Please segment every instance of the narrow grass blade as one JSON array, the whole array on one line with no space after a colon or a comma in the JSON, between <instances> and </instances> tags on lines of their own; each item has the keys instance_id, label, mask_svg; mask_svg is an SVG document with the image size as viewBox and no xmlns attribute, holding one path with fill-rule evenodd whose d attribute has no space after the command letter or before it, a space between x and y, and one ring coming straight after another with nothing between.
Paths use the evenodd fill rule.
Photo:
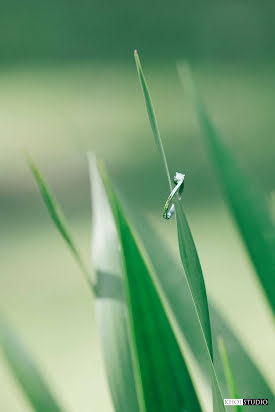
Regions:
<instances>
[{"instance_id":1,"label":"narrow grass blade","mask_svg":"<svg viewBox=\"0 0 275 412\"><path fill-rule=\"evenodd\" d=\"M220 337L218 337L218 345L221 358L227 383L227 384L231 398L235 399L239 399L240 397L238 393L233 375L230 364L229 359L223 339ZM241 405L235 405L232 409L236 412L243 412L244 409L243 409Z\"/></svg>"},{"instance_id":2,"label":"narrow grass blade","mask_svg":"<svg viewBox=\"0 0 275 412\"><path fill-rule=\"evenodd\" d=\"M37 166L30 156L27 153L26 158L29 166L36 181L39 190L45 205L53 222L69 248L89 284L90 287L92 287L89 272L77 248L70 232L68 228L66 220L62 212L60 207L55 199L42 175Z\"/></svg>"},{"instance_id":3,"label":"narrow grass blade","mask_svg":"<svg viewBox=\"0 0 275 412\"><path fill-rule=\"evenodd\" d=\"M155 142L159 150L165 170L167 177L170 189L172 192L172 183L170 174L162 142L155 114L150 95L143 72L139 57L137 52L135 49L134 55L136 63L137 70L145 100L145 102L151 127L155 138Z\"/></svg>"},{"instance_id":4,"label":"narrow grass blade","mask_svg":"<svg viewBox=\"0 0 275 412\"><path fill-rule=\"evenodd\" d=\"M189 227L181 202L177 198L175 202L178 236L180 254L190 290L200 323L209 351L211 358L213 357L211 330L207 297L201 266L190 228Z\"/></svg>"},{"instance_id":5,"label":"narrow grass blade","mask_svg":"<svg viewBox=\"0 0 275 412\"><path fill-rule=\"evenodd\" d=\"M177 221L179 247L182 262L186 276L187 281L190 291L198 319L199 325L209 358L209 367L212 385L212 390L213 408L214 412L223 411L225 410L213 363L213 355L211 330L208 305L206 291L200 264L192 235L186 218L181 204L177 198L175 201ZM148 89L141 67L141 64L135 51L135 56L139 75L150 121L157 145L162 148L161 153L163 162L166 167L167 163L166 158L161 142L160 133L156 133L157 127L156 119L153 110L151 109L152 105ZM171 181L169 177L169 173L167 173L168 181L171 189Z\"/></svg>"},{"instance_id":6,"label":"narrow grass blade","mask_svg":"<svg viewBox=\"0 0 275 412\"><path fill-rule=\"evenodd\" d=\"M264 194L260 190L253 176L249 177L234 157L215 129L199 96L196 90L187 67L182 66L180 69L180 74L183 84L190 95L196 109L206 143L216 167L227 202L235 219L245 245L256 270L260 282L273 311L275 314L275 231L274 220Z\"/></svg>"},{"instance_id":7,"label":"narrow grass blade","mask_svg":"<svg viewBox=\"0 0 275 412\"><path fill-rule=\"evenodd\" d=\"M12 329L7 321L0 312L0 345L7 361L13 374L30 403L36 412L61 412L63 409L59 406L51 392L46 382L37 367L29 352Z\"/></svg>"},{"instance_id":8,"label":"narrow grass blade","mask_svg":"<svg viewBox=\"0 0 275 412\"><path fill-rule=\"evenodd\" d=\"M128 315L129 340L133 362L133 369L139 403L139 411L158 412L170 410L177 412L188 411L202 411L180 347L177 340L153 280L150 266L146 260L129 224L113 191L103 167L100 166L100 180L96 167L92 164L91 184L98 187L93 193L93 204L99 219L101 210L104 210L104 220L107 209L107 222L109 221L110 205L117 232L118 239L111 249L109 243L114 235L113 224L107 223L108 233L103 229L106 223L101 220L93 223L101 227L101 233L97 232L98 238L93 240L94 248L100 243L101 259L96 264L99 274L102 273L103 265L116 266L122 275L121 280L124 287L124 298L126 302ZM114 251L121 254L120 261L115 256L115 265L110 264L114 257ZM127 393L127 383L124 379L121 383ZM103 250L105 236L109 247ZM113 274L116 279L120 277L118 272ZM113 368L113 373L118 375L118 371ZM116 410L126 410L122 404L122 409L117 408ZM100 196L99 186L102 191ZM106 194L108 201L106 205Z\"/></svg>"},{"instance_id":9,"label":"narrow grass blade","mask_svg":"<svg viewBox=\"0 0 275 412\"><path fill-rule=\"evenodd\" d=\"M212 346L211 331L207 299L204 281L197 253L189 226L181 205L176 201L177 220L179 244L182 261L188 281L188 282L201 325L205 336L211 357L212 357ZM161 150L162 159L165 167L168 170L166 158L153 109L149 92L137 52L135 52L135 57L139 76L145 100L149 118L155 138L156 144ZM172 186L169 172L167 172L168 181L171 189Z\"/></svg>"}]
</instances>

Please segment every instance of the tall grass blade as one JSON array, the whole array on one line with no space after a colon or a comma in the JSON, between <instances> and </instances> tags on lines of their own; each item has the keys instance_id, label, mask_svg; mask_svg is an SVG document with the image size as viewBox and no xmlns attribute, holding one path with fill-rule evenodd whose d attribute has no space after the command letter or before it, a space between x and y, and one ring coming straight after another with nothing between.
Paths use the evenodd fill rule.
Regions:
<instances>
[{"instance_id":1,"label":"tall grass blade","mask_svg":"<svg viewBox=\"0 0 275 412\"><path fill-rule=\"evenodd\" d=\"M134 56L136 63L137 70L145 100L148 115L152 130L155 138L155 142L159 150L165 170L167 177L170 189L172 192L172 183L167 161L162 142L154 110L149 91L139 58L137 51L135 49Z\"/></svg>"},{"instance_id":2,"label":"tall grass blade","mask_svg":"<svg viewBox=\"0 0 275 412\"><path fill-rule=\"evenodd\" d=\"M120 247L116 241L113 248L108 247L105 251L105 256L101 255L102 262L97 261L98 272L101 273L104 262L112 266L111 262L114 256L112 250L121 253L120 269L122 276L121 280L124 287L124 298L127 306L129 333L129 339L133 362L133 366L140 411L153 412L158 412L170 410L177 412L185 411L202 411L180 347L169 320L164 306L153 279L152 269L146 259L113 191L102 164L100 168L100 179L95 165L91 164L92 172L91 176L92 184L102 188L101 197L99 190L93 192L93 202L98 214L102 210L107 211L107 205L111 206L113 220L116 226ZM108 224L109 232L113 236L113 225ZM107 235L108 242L108 235L104 230L97 236ZM96 247L97 239L93 239L94 247ZM103 220L99 221L93 224L100 225ZM106 194L109 200L106 206ZM109 220L109 211L106 219ZM118 273L114 277L119 278ZM119 265L115 265L119 270Z\"/></svg>"},{"instance_id":3,"label":"tall grass blade","mask_svg":"<svg viewBox=\"0 0 275 412\"><path fill-rule=\"evenodd\" d=\"M177 199L175 199L175 203L178 235L179 249L181 258L188 282L190 290L199 320L209 351L211 358L213 358L212 340L208 305L206 291L201 266L190 228L189 227L181 202Z\"/></svg>"},{"instance_id":4,"label":"tall grass blade","mask_svg":"<svg viewBox=\"0 0 275 412\"><path fill-rule=\"evenodd\" d=\"M211 330L208 305L206 291L200 264L192 235L186 218L181 204L177 198L175 204L176 208L178 235L179 246L182 263L184 268L188 284L198 319L202 334L202 337L205 343L209 360L210 373L212 385L212 390L213 408L214 412L219 411L225 411L224 406L213 363L213 355ZM152 105L148 89L137 53L135 51L135 58L145 100L150 121L157 145L162 147L161 153L164 165L167 165L166 157L161 142L160 134L155 132L157 123L155 118L154 111L150 109ZM167 172L168 181L171 189L171 181Z\"/></svg>"},{"instance_id":5,"label":"tall grass blade","mask_svg":"<svg viewBox=\"0 0 275 412\"><path fill-rule=\"evenodd\" d=\"M264 195L259 188L253 176L249 177L234 157L229 149L219 135L212 123L193 83L191 76L187 67L181 66L179 70L183 85L190 95L196 109L206 143L218 173L225 197L235 219L245 245L256 270L260 282L267 298L274 313L275 313L275 227L274 222L269 205Z\"/></svg>"},{"instance_id":6,"label":"tall grass blade","mask_svg":"<svg viewBox=\"0 0 275 412\"><path fill-rule=\"evenodd\" d=\"M211 357L212 357L212 346L211 331L207 299L204 281L197 253L189 226L181 205L177 201L176 203L179 244L182 261L188 281L188 282L201 325L205 336ZM139 78L141 83L147 109L149 118L157 145L161 148L162 159L165 166L168 170L166 158L158 128L156 118L152 106L152 104L149 92L137 53L135 50L135 56ZM168 171L167 175L170 188L172 187L169 173Z\"/></svg>"},{"instance_id":7,"label":"tall grass blade","mask_svg":"<svg viewBox=\"0 0 275 412\"><path fill-rule=\"evenodd\" d=\"M13 374L31 405L36 412L63 412L61 408L56 401L47 384L37 367L29 352L12 329L8 322L0 312L0 345L7 361Z\"/></svg>"},{"instance_id":8,"label":"tall grass blade","mask_svg":"<svg viewBox=\"0 0 275 412\"><path fill-rule=\"evenodd\" d=\"M61 210L61 209L50 190L45 180L42 175L37 166L29 154L26 154L26 158L31 171L35 179L42 198L50 216L53 222L66 243L78 264L86 279L90 287L92 287L90 275L88 270L76 246L72 236L70 232L64 215Z\"/></svg>"},{"instance_id":9,"label":"tall grass blade","mask_svg":"<svg viewBox=\"0 0 275 412\"><path fill-rule=\"evenodd\" d=\"M238 393L237 389L233 375L225 345L222 337L218 337L218 345L221 358L227 383L227 384L231 398L235 399L239 399L240 397ZM235 405L232 409L236 412L243 412L244 409L243 409L241 405Z\"/></svg>"}]
</instances>

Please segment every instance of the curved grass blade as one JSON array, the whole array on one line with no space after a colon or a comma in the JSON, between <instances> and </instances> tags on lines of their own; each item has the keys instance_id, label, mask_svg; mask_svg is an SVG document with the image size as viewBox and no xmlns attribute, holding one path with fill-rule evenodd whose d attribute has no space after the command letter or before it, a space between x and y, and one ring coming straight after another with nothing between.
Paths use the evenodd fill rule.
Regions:
<instances>
[{"instance_id":1,"label":"curved grass blade","mask_svg":"<svg viewBox=\"0 0 275 412\"><path fill-rule=\"evenodd\" d=\"M202 334L202 337L205 342L206 347L209 358L210 373L212 385L212 390L213 408L214 412L219 411L225 411L220 390L213 363L213 355L211 330L208 305L206 291L200 264L192 235L181 204L177 198L175 202L176 210L179 247L182 262L186 276L189 289L193 300ZM164 165L168 165L161 141L160 134L156 133L157 127L157 122L155 117L149 92L137 53L135 51L135 56L138 72L147 108L148 114L157 145L162 148L161 153ZM171 179L167 168L167 175L170 188L171 188Z\"/></svg>"},{"instance_id":2,"label":"curved grass blade","mask_svg":"<svg viewBox=\"0 0 275 412\"><path fill-rule=\"evenodd\" d=\"M181 66L179 70L183 85L185 86L190 95L198 115L199 120L205 139L208 148L219 176L225 197L234 217L247 250L253 263L266 296L274 313L275 313L275 290L274 286L275 278L275 228L274 221L268 203L253 178L248 176L231 153L229 149L219 136L208 115L205 107L197 92L187 67Z\"/></svg>"},{"instance_id":3,"label":"curved grass blade","mask_svg":"<svg viewBox=\"0 0 275 412\"><path fill-rule=\"evenodd\" d=\"M29 352L12 329L7 321L0 312L0 345L13 374L35 411L40 412L62 412L63 409L58 405L47 384L37 367Z\"/></svg>"},{"instance_id":4,"label":"curved grass blade","mask_svg":"<svg viewBox=\"0 0 275 412\"><path fill-rule=\"evenodd\" d=\"M218 337L218 345L221 358L227 383L228 389L229 387L230 396L234 399L239 399L240 397L238 393L233 375L230 364L229 359L223 339L224 338ZM235 405L233 409L236 412L241 412L244 410L241 405Z\"/></svg>"},{"instance_id":5,"label":"curved grass blade","mask_svg":"<svg viewBox=\"0 0 275 412\"><path fill-rule=\"evenodd\" d=\"M73 255L85 277L90 287L92 287L91 279L87 268L76 246L72 236L68 228L67 223L65 217L42 175L37 166L29 154L26 154L26 158L29 166L36 181L39 190L45 205L52 220Z\"/></svg>"},{"instance_id":6,"label":"curved grass blade","mask_svg":"<svg viewBox=\"0 0 275 412\"><path fill-rule=\"evenodd\" d=\"M112 189L102 166L100 167L101 183L97 181L99 177L94 164L92 167L92 183L105 188L100 197L96 191L97 197L93 197L93 202L99 202L98 211L106 209L106 193L108 197L108 203L112 207L113 221L115 222L121 248L122 278L128 314L129 338L133 361L133 366L140 411L160 412L169 410L181 412L202 411L181 351L154 283L151 270L144 257L136 239ZM106 254L99 268L100 274L102 264L113 257ZM117 241L112 249L119 250ZM106 253L111 249L107 248Z\"/></svg>"},{"instance_id":7,"label":"curved grass blade","mask_svg":"<svg viewBox=\"0 0 275 412\"><path fill-rule=\"evenodd\" d=\"M182 261L188 281L189 286L194 300L194 304L197 310L198 314L211 356L212 358L212 346L211 331L207 299L205 287L199 260L190 229L180 203L176 202L178 232L179 240L179 244ZM155 138L156 144L161 150L162 159L165 167L167 170L167 175L170 188L172 188L170 175L168 169L166 158L158 128L149 92L137 53L135 50L135 56L138 72L144 96L149 118Z\"/></svg>"},{"instance_id":8,"label":"curved grass blade","mask_svg":"<svg viewBox=\"0 0 275 412\"><path fill-rule=\"evenodd\" d=\"M145 100L148 115L152 130L155 138L155 142L159 150L165 170L167 177L170 189L172 192L172 182L169 170L168 165L161 138L155 115L154 110L149 92L145 78L137 51L134 51L134 56L136 63L137 70Z\"/></svg>"}]
</instances>

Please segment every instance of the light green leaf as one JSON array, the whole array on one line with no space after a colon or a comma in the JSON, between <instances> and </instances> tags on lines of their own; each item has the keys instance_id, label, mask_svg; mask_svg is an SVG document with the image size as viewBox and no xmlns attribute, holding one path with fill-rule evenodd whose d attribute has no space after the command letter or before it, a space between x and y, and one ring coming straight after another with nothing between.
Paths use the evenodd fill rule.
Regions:
<instances>
[{"instance_id":1,"label":"light green leaf","mask_svg":"<svg viewBox=\"0 0 275 412\"><path fill-rule=\"evenodd\" d=\"M72 236L70 232L64 215L61 209L50 190L46 182L32 158L26 153L26 158L29 166L36 181L39 190L45 205L53 222L69 248L84 275L86 280L91 288L92 288L91 278L88 270L76 246Z\"/></svg>"},{"instance_id":2,"label":"light green leaf","mask_svg":"<svg viewBox=\"0 0 275 412\"><path fill-rule=\"evenodd\" d=\"M13 374L33 408L36 412L61 412L63 409L58 405L47 384L37 367L29 352L12 329L7 321L0 312L0 345Z\"/></svg>"},{"instance_id":3,"label":"light green leaf","mask_svg":"<svg viewBox=\"0 0 275 412\"><path fill-rule=\"evenodd\" d=\"M154 275L130 226L112 189L105 172L100 166L101 182L95 165L92 165L91 184L96 186L97 190L93 192L93 203L97 211L98 221L94 222L101 230L96 231L98 237L93 240L94 248L98 248L98 242L100 253L93 253L93 259L97 256L101 256L101 260L95 264L100 274L106 264L117 268L116 278L120 277L124 285L128 316L129 339L133 362L133 369L140 411L157 412L170 410L175 411L202 411L182 353L182 349L178 343L159 292L154 282ZM113 225L109 220L110 215L108 210L106 228L108 232L107 234L101 225L105 226L105 214L108 209L106 205L106 193L112 210L113 220L116 224L118 240L113 236L114 243L111 248L111 238L114 234ZM127 382L121 378L121 385L127 390ZM126 410L122 405L115 406L117 411ZM113 265L112 261L114 254L112 251L118 251ZM117 365L112 368L114 374L118 374ZM105 250L105 235L108 245ZM103 210L104 214L99 213Z\"/></svg>"},{"instance_id":4,"label":"light green leaf","mask_svg":"<svg viewBox=\"0 0 275 412\"><path fill-rule=\"evenodd\" d=\"M96 166L95 159L91 156L89 160L91 187L92 217L92 243L91 248L93 265L96 271L95 296L95 311L103 348L103 353L109 386L115 410L118 412L138 412L139 408L134 377L134 373L129 341L129 329L127 312L122 284L122 252L113 215L105 190Z\"/></svg>"},{"instance_id":5,"label":"light green leaf","mask_svg":"<svg viewBox=\"0 0 275 412\"><path fill-rule=\"evenodd\" d=\"M224 342L222 337L218 337L218 345L221 358L227 383L229 390L231 398L235 399L239 399L240 397L238 393L237 389L233 375L230 364L229 359ZM235 405L232 409L236 412L242 412L243 410L242 406L240 405Z\"/></svg>"},{"instance_id":6,"label":"light green leaf","mask_svg":"<svg viewBox=\"0 0 275 412\"><path fill-rule=\"evenodd\" d=\"M256 180L253 176L249 177L241 166L234 157L229 149L216 131L196 90L187 67L182 66L180 69L180 74L184 87L189 93L196 109L206 143L216 167L227 202L235 219L245 245L253 263L267 298L274 313L275 313L275 229L274 220L268 202L258 186Z\"/></svg>"},{"instance_id":7,"label":"light green leaf","mask_svg":"<svg viewBox=\"0 0 275 412\"><path fill-rule=\"evenodd\" d=\"M32 159L28 156L28 161L41 193L42 197L52 219L65 241L76 261L80 266L90 287L96 298L95 307L102 345L106 371L113 402L116 409L122 412L131 410L133 412L139 412L133 374L131 354L129 345L127 324L125 315L126 311L125 304L121 300L123 296L122 286L117 277L112 275L117 273L116 261L117 247L117 236L114 232L115 226L112 218L108 220L108 208L110 209L107 202L93 202L93 230L95 242L92 245L92 253L95 261L94 263L97 268L97 281L96 285L91 284L89 273L84 264L69 230L60 206L54 198L44 179ZM92 197L101 199L102 194L100 186L96 185L97 179L95 179L92 191ZM105 248L112 257L111 262L111 267L107 265L108 260L106 260L101 271L99 262L103 263L105 258Z\"/></svg>"}]
</instances>

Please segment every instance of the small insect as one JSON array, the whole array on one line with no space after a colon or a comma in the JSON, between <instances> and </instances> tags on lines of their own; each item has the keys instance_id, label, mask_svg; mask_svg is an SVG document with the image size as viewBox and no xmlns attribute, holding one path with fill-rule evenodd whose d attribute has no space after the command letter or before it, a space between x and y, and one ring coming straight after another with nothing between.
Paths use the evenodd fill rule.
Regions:
<instances>
[{"instance_id":1,"label":"small insect","mask_svg":"<svg viewBox=\"0 0 275 412\"><path fill-rule=\"evenodd\" d=\"M166 202L164 207L163 216L165 219L169 219L173 216L175 209L175 207L173 203L171 207L170 206L171 201L176 193L178 193L178 198L180 201L184 186L184 181L185 175L181 173L177 172L176 171L176 175L175 175L173 180L176 185L170 194Z\"/></svg>"}]
</instances>

